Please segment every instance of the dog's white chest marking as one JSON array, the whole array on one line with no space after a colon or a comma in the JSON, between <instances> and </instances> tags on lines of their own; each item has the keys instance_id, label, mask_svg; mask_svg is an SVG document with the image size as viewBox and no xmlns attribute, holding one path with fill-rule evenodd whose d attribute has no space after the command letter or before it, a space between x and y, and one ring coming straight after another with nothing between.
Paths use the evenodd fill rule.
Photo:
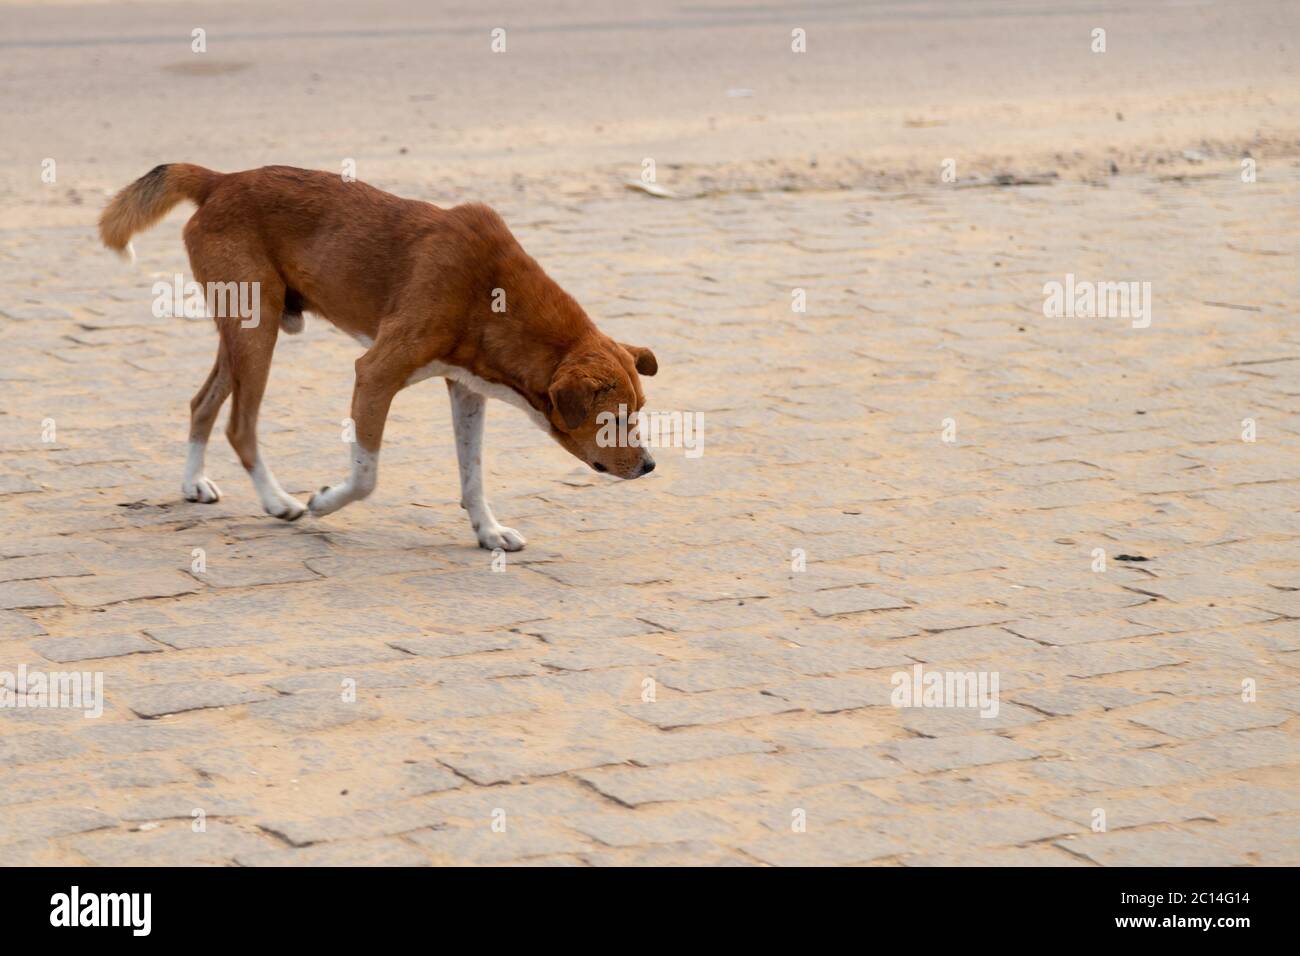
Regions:
<instances>
[{"instance_id":1,"label":"dog's white chest marking","mask_svg":"<svg viewBox=\"0 0 1300 956\"><path fill-rule=\"evenodd\" d=\"M549 432L550 425L546 418L525 399L511 388L497 383L488 382L460 367L441 362L435 361L419 369L410 376L405 384L408 386L432 377L443 377L462 385L480 395L502 401L524 411L531 421L543 430Z\"/></svg>"}]
</instances>

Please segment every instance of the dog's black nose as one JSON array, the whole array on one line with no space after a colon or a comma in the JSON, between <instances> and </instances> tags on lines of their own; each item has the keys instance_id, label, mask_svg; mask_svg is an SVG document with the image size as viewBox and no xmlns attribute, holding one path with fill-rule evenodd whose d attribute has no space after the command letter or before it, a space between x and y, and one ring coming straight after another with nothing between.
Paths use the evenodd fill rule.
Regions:
<instances>
[{"instance_id":1,"label":"dog's black nose","mask_svg":"<svg viewBox=\"0 0 1300 956\"><path fill-rule=\"evenodd\" d=\"M656 464L653 459L648 459L641 465L640 475L645 475L655 471Z\"/></svg>"},{"instance_id":2,"label":"dog's black nose","mask_svg":"<svg viewBox=\"0 0 1300 956\"><path fill-rule=\"evenodd\" d=\"M593 462L592 466L594 470L600 473L604 473L608 470L606 466L598 462Z\"/></svg>"}]
</instances>

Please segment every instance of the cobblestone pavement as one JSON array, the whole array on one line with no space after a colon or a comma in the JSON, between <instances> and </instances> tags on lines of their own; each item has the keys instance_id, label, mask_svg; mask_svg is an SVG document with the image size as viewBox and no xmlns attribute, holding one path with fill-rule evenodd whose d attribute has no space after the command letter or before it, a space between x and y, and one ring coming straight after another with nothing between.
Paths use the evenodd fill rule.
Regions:
<instances>
[{"instance_id":1,"label":"cobblestone pavement","mask_svg":"<svg viewBox=\"0 0 1300 956\"><path fill-rule=\"evenodd\" d=\"M177 864L537 863L556 864L1298 864L1297 650L1300 646L1300 341L1296 167L1261 168L1259 182L1243 185L1234 167L1179 181L1117 177L1107 186L760 194L671 202L642 197L501 209L523 242L613 335L655 348L662 372L646 383L652 408L703 414L703 454L661 448L654 476L620 484L578 467L511 408L493 403L488 424L490 492L499 516L531 541L497 572L461 514L445 389L436 380L399 395L386 437L380 487L371 499L324 519L287 524L265 517L225 441L213 441L208 471L225 492L219 505L186 504L178 496L190 397L208 371L216 344L209 322L151 316L152 283L187 271L175 216L137 243L142 262L130 269L97 248L89 227L1 232L0 670L102 674L103 716L65 709L0 710L0 844L6 863ZM343 475L354 343L310 316L304 335L282 338L262 418L263 449L286 488L300 496ZM1141 329L1125 318L1044 318L1044 282L1149 280L1153 321ZM997 716L968 707L892 707L898 673L910 680L927 673L997 676Z\"/></svg>"}]
</instances>

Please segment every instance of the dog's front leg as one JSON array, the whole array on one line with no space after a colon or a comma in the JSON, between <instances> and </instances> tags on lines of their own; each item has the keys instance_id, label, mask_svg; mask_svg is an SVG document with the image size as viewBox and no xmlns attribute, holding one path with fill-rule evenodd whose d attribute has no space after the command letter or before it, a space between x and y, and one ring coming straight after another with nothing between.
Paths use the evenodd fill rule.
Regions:
<instances>
[{"instance_id":1,"label":"dog's front leg","mask_svg":"<svg viewBox=\"0 0 1300 956\"><path fill-rule=\"evenodd\" d=\"M368 497L377 485L379 452L386 419L393 397L406 383L413 369L403 343L385 337L382 333L370 350L356 362L356 377L352 405L352 420L355 430L355 437L350 450L351 471L348 478L339 484L323 487L310 498L308 507L312 514L318 516L330 514L351 503Z\"/></svg>"},{"instance_id":2,"label":"dog's front leg","mask_svg":"<svg viewBox=\"0 0 1300 956\"><path fill-rule=\"evenodd\" d=\"M484 431L486 398L461 384L448 379L447 383L451 404L461 485L461 505L467 511L481 547L491 550L517 551L522 549L527 541L517 530L499 525L484 495L482 481L482 443Z\"/></svg>"}]
</instances>

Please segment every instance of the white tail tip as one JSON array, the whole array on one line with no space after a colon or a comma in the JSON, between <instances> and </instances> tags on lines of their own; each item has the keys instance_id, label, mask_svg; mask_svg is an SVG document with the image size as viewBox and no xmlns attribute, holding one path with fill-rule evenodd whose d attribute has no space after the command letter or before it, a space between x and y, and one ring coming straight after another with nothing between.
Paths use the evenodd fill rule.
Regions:
<instances>
[{"instance_id":1,"label":"white tail tip","mask_svg":"<svg viewBox=\"0 0 1300 956\"><path fill-rule=\"evenodd\" d=\"M132 242L128 242L124 248L117 253L121 258L131 264L135 264L137 260L134 248Z\"/></svg>"}]
</instances>

